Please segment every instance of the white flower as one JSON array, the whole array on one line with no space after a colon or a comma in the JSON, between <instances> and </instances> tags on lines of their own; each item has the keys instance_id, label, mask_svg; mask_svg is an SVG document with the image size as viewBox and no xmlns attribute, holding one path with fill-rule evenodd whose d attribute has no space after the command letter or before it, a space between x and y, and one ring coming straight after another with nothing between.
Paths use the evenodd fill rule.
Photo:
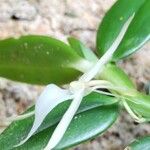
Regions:
<instances>
[{"instance_id":1,"label":"white flower","mask_svg":"<svg viewBox=\"0 0 150 150\"><path fill-rule=\"evenodd\" d=\"M62 89L57 86L53 84L48 85L44 90L38 99L35 105L35 119L32 127L29 133L26 138L17 145L15 147L21 145L27 141L37 130L40 126L47 115L54 108L60 103L64 101L73 99L68 109L60 121L50 139L50 140L44 150L50 150L52 149L59 143L67 129L76 112L79 107L83 97L90 93L98 88L108 88L112 86L109 82L100 80L92 80L96 75L100 73L106 63L112 58L113 54L119 45L134 15L132 15L124 25L121 31L116 39L112 45L104 55L98 61L92 68L91 70L81 76L79 80L70 83L70 88L66 89Z\"/></svg>"},{"instance_id":2,"label":"white flower","mask_svg":"<svg viewBox=\"0 0 150 150\"><path fill-rule=\"evenodd\" d=\"M70 99L70 101L73 97L73 95L68 91L70 90L65 90L60 88L57 86L53 84L51 84L47 86L37 100L35 106L35 119L32 127L27 137L19 144L17 146L21 145L27 141L35 132L42 123L45 118L50 111L60 103L62 102Z\"/></svg>"}]
</instances>

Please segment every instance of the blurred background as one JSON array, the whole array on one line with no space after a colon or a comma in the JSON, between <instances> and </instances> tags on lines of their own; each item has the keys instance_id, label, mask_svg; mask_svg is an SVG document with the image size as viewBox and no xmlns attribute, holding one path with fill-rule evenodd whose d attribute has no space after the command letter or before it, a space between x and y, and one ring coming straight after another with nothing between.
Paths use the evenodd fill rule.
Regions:
<instances>
[{"instance_id":1,"label":"blurred background","mask_svg":"<svg viewBox=\"0 0 150 150\"><path fill-rule=\"evenodd\" d=\"M94 50L95 48L95 44L96 30L99 24L105 13L113 4L115 0L47 0L0 0L0 39L17 36L29 34L42 34L52 36L60 39L66 42L66 39L69 35L77 37ZM80 145L72 149L79 150L122 150L125 146L136 138L143 135L150 134L150 126L147 124L139 124L135 123L132 119L126 112L122 110L121 116L117 121L114 126L107 131L104 135L88 142ZM0 133L8 126L7 118L19 114L34 103L35 100L43 88L38 86L33 86L25 84L13 82L2 78L0 78ZM130 76L137 86L138 90L149 93L148 87L150 87L150 43L147 43L142 49L127 59L122 61L118 63L125 71Z\"/></svg>"}]
</instances>

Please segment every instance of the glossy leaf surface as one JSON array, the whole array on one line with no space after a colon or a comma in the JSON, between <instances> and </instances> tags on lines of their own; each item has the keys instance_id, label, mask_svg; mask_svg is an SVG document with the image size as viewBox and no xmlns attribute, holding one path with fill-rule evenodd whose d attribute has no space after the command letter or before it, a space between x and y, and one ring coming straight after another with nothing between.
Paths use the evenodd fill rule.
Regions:
<instances>
[{"instance_id":1,"label":"glossy leaf surface","mask_svg":"<svg viewBox=\"0 0 150 150\"><path fill-rule=\"evenodd\" d=\"M117 60L123 57L127 56L137 50L141 46L149 39L150 32L149 25L150 27L149 1L143 0L138 1L136 0L118 0L113 6L106 14L100 26L99 27L97 34L97 50L99 54L99 55L103 55L108 49L112 44L119 33L124 24L130 16L135 12L135 16L130 25L128 29L124 38L120 44L114 55L113 59Z\"/></svg>"},{"instance_id":2,"label":"glossy leaf surface","mask_svg":"<svg viewBox=\"0 0 150 150\"><path fill-rule=\"evenodd\" d=\"M140 138L136 140L128 146L125 150L150 150L150 136L146 136L141 138Z\"/></svg>"},{"instance_id":3,"label":"glossy leaf surface","mask_svg":"<svg viewBox=\"0 0 150 150\"><path fill-rule=\"evenodd\" d=\"M17 39L11 38L3 40L0 41L0 76L3 77L18 81L30 83L35 84L45 84L52 83L63 84L68 82L74 79L79 75L79 71L76 70L71 68L72 64L82 61L82 58L75 53L73 49L67 45L60 41L50 37L42 36L24 36Z\"/></svg>"},{"instance_id":4,"label":"glossy leaf surface","mask_svg":"<svg viewBox=\"0 0 150 150\"><path fill-rule=\"evenodd\" d=\"M129 97L130 101L129 99L128 103L132 110L140 116L144 117L146 120L146 121L150 121L150 95L147 95L137 92L135 96L131 97Z\"/></svg>"},{"instance_id":5,"label":"glossy leaf surface","mask_svg":"<svg viewBox=\"0 0 150 150\"><path fill-rule=\"evenodd\" d=\"M60 149L72 146L84 141L92 138L103 132L109 127L111 126L116 119L118 115L118 108L116 104L116 99L112 97L109 97L104 95L100 95L97 93L92 93L84 98L78 111L76 116L75 116L63 138L56 148L56 149ZM14 149L12 150L19 149L25 150L29 148L32 150L41 150L47 143L58 122L68 107L70 103L69 100L58 105L46 118L42 125L39 129L34 136L33 136L23 145L17 148L13 148L13 146L19 143L28 133L32 125L33 121L33 117L27 118L26 119L14 122L0 135L0 146L3 150ZM9 140L9 145L8 143Z\"/></svg>"},{"instance_id":6,"label":"glossy leaf surface","mask_svg":"<svg viewBox=\"0 0 150 150\"><path fill-rule=\"evenodd\" d=\"M131 81L126 73L120 68L114 64L110 63L106 65L103 70L100 76L98 77L101 79L109 81L115 85L117 87L122 87L132 89L136 88L135 87L135 86L132 81Z\"/></svg>"},{"instance_id":7,"label":"glossy leaf surface","mask_svg":"<svg viewBox=\"0 0 150 150\"><path fill-rule=\"evenodd\" d=\"M77 39L73 37L69 37L68 40L69 43L74 50L76 50L77 53L82 57L90 61L97 61L97 58L93 51L85 46L82 42Z\"/></svg>"},{"instance_id":8,"label":"glossy leaf surface","mask_svg":"<svg viewBox=\"0 0 150 150\"><path fill-rule=\"evenodd\" d=\"M119 58L122 58L127 56L133 53L137 50L150 39L150 12L149 14L150 6L150 1L148 0L147 0L138 11L135 16L129 27L127 32L119 46L115 54L113 59L116 60Z\"/></svg>"}]
</instances>

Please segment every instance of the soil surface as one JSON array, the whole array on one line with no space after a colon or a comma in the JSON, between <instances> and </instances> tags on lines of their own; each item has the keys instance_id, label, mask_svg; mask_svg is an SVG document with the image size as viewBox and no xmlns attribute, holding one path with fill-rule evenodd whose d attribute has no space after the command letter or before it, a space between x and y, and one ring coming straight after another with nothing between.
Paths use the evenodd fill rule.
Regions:
<instances>
[{"instance_id":1,"label":"soil surface","mask_svg":"<svg viewBox=\"0 0 150 150\"><path fill-rule=\"evenodd\" d=\"M94 50L95 42L96 30L101 20L105 13L111 6L116 0L74 0L76 1L68 0L4 0L0 0L0 37L1 39L12 36L17 36L29 34L39 34L52 36L60 39L66 42L66 38L71 35L76 37L80 39L85 42L88 46ZM136 138L145 135L150 134L150 128L149 124L136 124L133 120L126 112L122 111L121 116L114 125L102 136L88 142L80 145L74 148L76 150L123 150L127 144ZM27 85L27 84L18 83L1 78L0 79L0 131L4 130L4 128L8 125L7 118L19 114L25 110L25 109L33 104L43 88L43 87ZM150 43L147 43L140 51L133 55L129 58L123 61L119 62L119 64L129 75L135 83L140 91L145 92L149 92L145 87L149 86L150 82L150 58L149 60L150 52Z\"/></svg>"}]
</instances>

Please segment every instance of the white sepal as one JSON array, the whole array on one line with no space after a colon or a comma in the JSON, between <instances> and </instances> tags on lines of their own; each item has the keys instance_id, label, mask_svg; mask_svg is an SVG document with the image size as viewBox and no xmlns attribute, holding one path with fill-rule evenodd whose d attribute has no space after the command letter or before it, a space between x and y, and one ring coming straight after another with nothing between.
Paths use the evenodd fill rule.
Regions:
<instances>
[{"instance_id":1,"label":"white sepal","mask_svg":"<svg viewBox=\"0 0 150 150\"><path fill-rule=\"evenodd\" d=\"M61 120L57 126L51 137L51 138L47 145L44 149L45 150L51 150L59 143L66 131L68 127L76 112L79 107L81 102L84 95L84 89L78 89L80 90L76 91L74 96L75 96L71 104Z\"/></svg>"},{"instance_id":2,"label":"white sepal","mask_svg":"<svg viewBox=\"0 0 150 150\"><path fill-rule=\"evenodd\" d=\"M62 102L73 98L73 95L67 90L62 89L57 86L53 84L49 84L44 90L37 100L36 104L35 105L35 119L32 127L29 133L26 138L17 145L14 147L19 146L26 142L36 131L42 123L45 118L51 110L57 106L58 104Z\"/></svg>"}]
</instances>

